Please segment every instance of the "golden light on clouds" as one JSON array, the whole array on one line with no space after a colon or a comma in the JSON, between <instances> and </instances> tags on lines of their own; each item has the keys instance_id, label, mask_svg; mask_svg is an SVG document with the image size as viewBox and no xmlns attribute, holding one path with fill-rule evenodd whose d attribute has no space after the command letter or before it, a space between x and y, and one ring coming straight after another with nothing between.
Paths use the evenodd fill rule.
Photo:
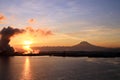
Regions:
<instances>
[{"instance_id":1,"label":"golden light on clouds","mask_svg":"<svg viewBox=\"0 0 120 80\"><path fill-rule=\"evenodd\" d=\"M27 54L28 53L32 53L33 51L31 47L32 41L28 40L25 40L23 43L23 49L26 51L23 53Z\"/></svg>"},{"instance_id":2,"label":"golden light on clouds","mask_svg":"<svg viewBox=\"0 0 120 80\"><path fill-rule=\"evenodd\" d=\"M28 23L32 24L36 23L36 20L32 18L33 19L30 19L29 18Z\"/></svg>"},{"instance_id":3,"label":"golden light on clouds","mask_svg":"<svg viewBox=\"0 0 120 80\"><path fill-rule=\"evenodd\" d=\"M54 35L52 34L54 33L50 30L46 29L42 29L38 28L36 29L32 27L26 27L22 30L24 30L24 32L13 36L11 38L10 45L14 47L16 51L19 51L16 49L21 48L19 50L24 52L26 53L37 52L30 47L39 46L40 46L45 43L47 44L45 45L49 45L47 43L51 42L48 40L50 40L50 36ZM22 47L22 50L21 49Z\"/></svg>"},{"instance_id":4,"label":"golden light on clouds","mask_svg":"<svg viewBox=\"0 0 120 80\"><path fill-rule=\"evenodd\" d=\"M0 13L0 21L3 20L7 19L6 18L4 15Z\"/></svg>"},{"instance_id":5,"label":"golden light on clouds","mask_svg":"<svg viewBox=\"0 0 120 80\"><path fill-rule=\"evenodd\" d=\"M1 12L0 15L0 24L6 23L3 21L6 19L5 14L4 16Z\"/></svg>"}]
</instances>

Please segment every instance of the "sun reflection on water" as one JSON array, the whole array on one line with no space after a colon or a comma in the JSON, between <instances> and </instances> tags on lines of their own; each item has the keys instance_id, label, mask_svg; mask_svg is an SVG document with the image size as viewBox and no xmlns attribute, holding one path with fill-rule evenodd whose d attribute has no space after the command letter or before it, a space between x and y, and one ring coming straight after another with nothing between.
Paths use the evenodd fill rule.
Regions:
<instances>
[{"instance_id":1,"label":"sun reflection on water","mask_svg":"<svg viewBox=\"0 0 120 80\"><path fill-rule=\"evenodd\" d=\"M32 78L31 77L30 64L29 57L26 57L24 65L24 70L23 68L22 76L20 80L31 80Z\"/></svg>"}]
</instances>

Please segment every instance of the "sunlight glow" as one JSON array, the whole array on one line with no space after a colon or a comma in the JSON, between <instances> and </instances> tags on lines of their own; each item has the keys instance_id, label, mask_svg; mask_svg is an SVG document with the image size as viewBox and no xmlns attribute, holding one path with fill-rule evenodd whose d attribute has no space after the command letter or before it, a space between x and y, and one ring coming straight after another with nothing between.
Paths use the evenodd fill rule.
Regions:
<instances>
[{"instance_id":1,"label":"sunlight glow","mask_svg":"<svg viewBox=\"0 0 120 80\"><path fill-rule=\"evenodd\" d=\"M29 41L28 40L24 41L25 46L26 45L28 45L32 44L32 41Z\"/></svg>"},{"instance_id":2,"label":"sunlight glow","mask_svg":"<svg viewBox=\"0 0 120 80\"><path fill-rule=\"evenodd\" d=\"M31 46L32 42L33 41L27 40L25 41L24 41L23 45L23 49L26 51L24 53L26 54L34 52L33 51L30 46Z\"/></svg>"}]
</instances>

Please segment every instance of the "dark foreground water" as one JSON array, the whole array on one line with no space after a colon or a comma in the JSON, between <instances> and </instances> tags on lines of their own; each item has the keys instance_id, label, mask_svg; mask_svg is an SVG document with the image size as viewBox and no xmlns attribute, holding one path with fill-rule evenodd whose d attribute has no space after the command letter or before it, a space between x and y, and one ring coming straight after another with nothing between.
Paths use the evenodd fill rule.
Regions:
<instances>
[{"instance_id":1,"label":"dark foreground water","mask_svg":"<svg viewBox=\"0 0 120 80\"><path fill-rule=\"evenodd\" d=\"M78 57L80 58L64 57L46 57L48 56L43 57L39 56L28 57L24 57L20 56L22 57L14 57L4 58L0 58L0 80L120 80L120 58L86 58Z\"/></svg>"}]
</instances>

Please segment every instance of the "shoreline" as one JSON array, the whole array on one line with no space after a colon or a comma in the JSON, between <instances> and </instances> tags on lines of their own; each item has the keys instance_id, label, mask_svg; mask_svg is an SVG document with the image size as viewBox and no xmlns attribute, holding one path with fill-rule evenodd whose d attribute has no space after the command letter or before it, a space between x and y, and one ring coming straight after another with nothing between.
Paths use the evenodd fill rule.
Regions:
<instances>
[{"instance_id":1,"label":"shoreline","mask_svg":"<svg viewBox=\"0 0 120 80\"><path fill-rule=\"evenodd\" d=\"M120 52L110 52L96 51L50 51L48 52L41 52L36 54L32 53L25 54L17 52L16 52L12 54L5 54L7 53L3 54L5 53L0 54L0 58L1 57L5 56L3 57L15 56L52 56L65 57L89 57L102 58L111 58L120 57Z\"/></svg>"}]
</instances>

